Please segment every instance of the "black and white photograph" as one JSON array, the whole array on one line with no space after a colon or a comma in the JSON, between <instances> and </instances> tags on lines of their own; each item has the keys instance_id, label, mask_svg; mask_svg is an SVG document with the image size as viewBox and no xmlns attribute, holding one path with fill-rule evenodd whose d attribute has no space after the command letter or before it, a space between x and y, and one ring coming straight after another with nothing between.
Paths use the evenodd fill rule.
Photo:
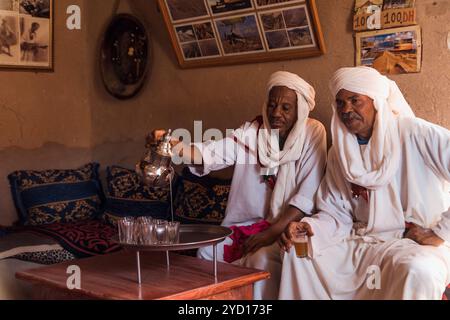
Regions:
<instances>
[{"instance_id":1,"label":"black and white photograph","mask_svg":"<svg viewBox=\"0 0 450 320\"><path fill-rule=\"evenodd\" d=\"M304 0L256 0L256 7L259 8L266 8L281 5L286 4L303 3L306 1Z\"/></svg>"},{"instance_id":2,"label":"black and white photograph","mask_svg":"<svg viewBox=\"0 0 450 320\"><path fill-rule=\"evenodd\" d=\"M225 55L240 53L249 53L261 51L264 51L264 48L260 33L258 24L256 20L256 16L252 14L253 15L248 15L216 20L216 24L219 34L223 50Z\"/></svg>"},{"instance_id":3,"label":"black and white photograph","mask_svg":"<svg viewBox=\"0 0 450 320\"><path fill-rule=\"evenodd\" d=\"M214 15L240 11L244 10L248 10L253 8L253 5L252 0L207 0L208 5L212 14Z\"/></svg>"},{"instance_id":4,"label":"black and white photograph","mask_svg":"<svg viewBox=\"0 0 450 320\"><path fill-rule=\"evenodd\" d=\"M0 65L9 64L13 65L19 63L19 57L20 53L19 44L18 17L14 15L8 15L0 14Z\"/></svg>"},{"instance_id":5,"label":"black and white photograph","mask_svg":"<svg viewBox=\"0 0 450 320\"><path fill-rule=\"evenodd\" d=\"M53 4L53 0L0 0L0 67L15 68L44 69L52 69L53 63L53 25L52 8Z\"/></svg>"},{"instance_id":6,"label":"black and white photograph","mask_svg":"<svg viewBox=\"0 0 450 320\"><path fill-rule=\"evenodd\" d=\"M9 11L13 11L18 12L19 10L19 0L0 0L0 10Z\"/></svg>"},{"instance_id":7,"label":"black and white photograph","mask_svg":"<svg viewBox=\"0 0 450 320\"><path fill-rule=\"evenodd\" d=\"M20 61L25 64L30 65L48 65L50 57L49 50L50 46L49 41L49 23L47 19L29 18L22 18L20 20L20 30L21 34L20 39Z\"/></svg>"},{"instance_id":8,"label":"black and white photograph","mask_svg":"<svg viewBox=\"0 0 450 320\"><path fill-rule=\"evenodd\" d=\"M31 15L33 17L41 18L45 18L49 19L50 18L51 10L51 0L20 0L20 13L23 14Z\"/></svg>"},{"instance_id":9,"label":"black and white photograph","mask_svg":"<svg viewBox=\"0 0 450 320\"><path fill-rule=\"evenodd\" d=\"M187 20L196 18L209 17L209 14L205 4L204 0L165 0L166 6L167 6L170 17L173 22L179 22Z\"/></svg>"}]
</instances>

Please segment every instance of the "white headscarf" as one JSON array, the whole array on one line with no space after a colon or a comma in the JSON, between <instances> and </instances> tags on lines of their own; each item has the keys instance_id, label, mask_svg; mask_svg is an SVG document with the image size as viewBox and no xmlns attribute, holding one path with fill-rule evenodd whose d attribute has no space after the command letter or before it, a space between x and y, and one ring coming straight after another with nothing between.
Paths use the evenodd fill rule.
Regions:
<instances>
[{"instance_id":1,"label":"white headscarf","mask_svg":"<svg viewBox=\"0 0 450 320\"><path fill-rule=\"evenodd\" d=\"M367 67L340 68L334 75L330 83L330 87L334 100L339 91L343 89L370 97L373 101L377 113L372 136L366 148L362 154L355 135L349 132L338 116L335 101L333 105L332 132L333 144L332 148L336 153L339 164L346 180L357 185L365 187L370 190L374 190L389 183L399 167L400 155L400 143L398 129L394 118L399 116L414 117L414 114L395 82L380 74L377 70Z\"/></svg>"},{"instance_id":2,"label":"white headscarf","mask_svg":"<svg viewBox=\"0 0 450 320\"><path fill-rule=\"evenodd\" d=\"M277 217L283 210L296 185L295 162L301 157L305 138L305 128L309 113L315 106L315 92L314 88L297 75L289 72L279 71L271 75L267 87L267 98L274 87L283 86L295 91L297 95L297 106L298 118L290 132L285 142L283 150L279 150L279 141L273 133L272 134L267 112L267 105L268 101L264 102L262 113L264 122L258 136L258 148L259 158L263 168L261 174L265 175L278 173L277 180L272 196L271 201L269 221Z\"/></svg>"}]
</instances>

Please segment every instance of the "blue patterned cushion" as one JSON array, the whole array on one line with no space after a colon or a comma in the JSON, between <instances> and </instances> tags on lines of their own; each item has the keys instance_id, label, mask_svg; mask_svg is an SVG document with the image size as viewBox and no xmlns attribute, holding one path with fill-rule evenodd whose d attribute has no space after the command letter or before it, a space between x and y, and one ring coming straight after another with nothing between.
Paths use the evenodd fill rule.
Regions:
<instances>
[{"instance_id":1,"label":"blue patterned cushion","mask_svg":"<svg viewBox=\"0 0 450 320\"><path fill-rule=\"evenodd\" d=\"M183 175L177 185L176 194L174 202L175 219L185 224L212 224L219 225L224 218L229 194L231 181L208 177L200 177L194 176L187 168L183 171Z\"/></svg>"},{"instance_id":2,"label":"blue patterned cushion","mask_svg":"<svg viewBox=\"0 0 450 320\"><path fill-rule=\"evenodd\" d=\"M169 188L159 188L149 187L141 183L139 178L136 173L132 170L117 166L107 167L107 190L106 205L104 215L104 220L112 224L116 224L117 219L126 216L150 216L164 219L168 218L169 208L170 204L169 201L170 193Z\"/></svg>"},{"instance_id":3,"label":"blue patterned cushion","mask_svg":"<svg viewBox=\"0 0 450 320\"><path fill-rule=\"evenodd\" d=\"M26 225L39 225L48 224L59 222L63 223L89 219L97 216L101 208L103 196L101 185L98 172L99 164L95 163L90 163L78 169L60 170L32 171L16 171L8 176L9 181L14 202L19 215L19 223Z\"/></svg>"}]
</instances>

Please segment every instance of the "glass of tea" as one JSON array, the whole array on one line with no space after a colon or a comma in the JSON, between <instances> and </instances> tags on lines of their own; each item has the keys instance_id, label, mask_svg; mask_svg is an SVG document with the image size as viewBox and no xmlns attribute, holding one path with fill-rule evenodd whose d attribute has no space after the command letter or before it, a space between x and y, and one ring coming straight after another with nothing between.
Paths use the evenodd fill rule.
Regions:
<instances>
[{"instance_id":1,"label":"glass of tea","mask_svg":"<svg viewBox=\"0 0 450 320\"><path fill-rule=\"evenodd\" d=\"M304 258L308 257L308 236L306 232L298 230L297 230L293 233L292 237L292 241L295 248L296 254L298 258Z\"/></svg>"},{"instance_id":2,"label":"glass of tea","mask_svg":"<svg viewBox=\"0 0 450 320\"><path fill-rule=\"evenodd\" d=\"M168 233L167 231L168 221L164 220L157 219L153 221L155 221L154 230L157 245L158 244L167 244L168 242Z\"/></svg>"}]
</instances>

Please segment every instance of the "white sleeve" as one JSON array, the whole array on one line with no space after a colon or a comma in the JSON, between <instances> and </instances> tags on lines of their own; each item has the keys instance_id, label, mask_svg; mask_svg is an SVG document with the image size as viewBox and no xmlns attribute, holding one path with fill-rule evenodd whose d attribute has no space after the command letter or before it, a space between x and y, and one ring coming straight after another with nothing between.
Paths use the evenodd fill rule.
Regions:
<instances>
[{"instance_id":1,"label":"white sleeve","mask_svg":"<svg viewBox=\"0 0 450 320\"><path fill-rule=\"evenodd\" d=\"M254 123L247 122L238 129L232 134L223 139L216 141L208 141L201 143L195 143L193 144L200 152L202 156L202 165L193 165L189 166L190 171L197 176L203 176L208 174L212 171L216 171L235 165L238 158L238 154L239 150L246 149L240 143L236 143L235 137L239 137L238 140L246 141L245 136L251 134L252 129L256 128Z\"/></svg>"},{"instance_id":2,"label":"white sleeve","mask_svg":"<svg viewBox=\"0 0 450 320\"><path fill-rule=\"evenodd\" d=\"M321 255L322 251L327 248L346 238L350 235L353 225L352 209L349 192L341 173L337 163L333 156L332 148L329 153L328 164L327 170L324 178L321 183L317 194L316 203L318 213L310 217L306 217L302 221L307 222L311 227L314 234L311 238L312 252L313 256Z\"/></svg>"},{"instance_id":3,"label":"white sleeve","mask_svg":"<svg viewBox=\"0 0 450 320\"><path fill-rule=\"evenodd\" d=\"M318 123L315 127L309 140L305 154L301 159L301 163L297 169L297 188L296 192L288 204L297 208L307 215L312 215L316 209L314 204L317 191L324 174L325 170L327 154L326 135L326 130L322 124Z\"/></svg>"},{"instance_id":4,"label":"white sleeve","mask_svg":"<svg viewBox=\"0 0 450 320\"><path fill-rule=\"evenodd\" d=\"M440 177L450 183L450 131L442 127L424 121L420 121L421 127L420 134L416 135L416 139L418 140L422 154L427 165ZM450 208L445 212L443 212L441 221L432 229L439 237L448 242L450 242Z\"/></svg>"},{"instance_id":5,"label":"white sleeve","mask_svg":"<svg viewBox=\"0 0 450 320\"><path fill-rule=\"evenodd\" d=\"M190 171L194 174L199 176L203 176L208 174L212 171L220 170L230 166L233 166L235 163L237 155L237 145L232 137L227 137L223 139L218 141L209 141L202 143L194 143L193 145L199 150L202 155L202 160L203 164L198 166L192 165L189 166Z\"/></svg>"}]
</instances>

